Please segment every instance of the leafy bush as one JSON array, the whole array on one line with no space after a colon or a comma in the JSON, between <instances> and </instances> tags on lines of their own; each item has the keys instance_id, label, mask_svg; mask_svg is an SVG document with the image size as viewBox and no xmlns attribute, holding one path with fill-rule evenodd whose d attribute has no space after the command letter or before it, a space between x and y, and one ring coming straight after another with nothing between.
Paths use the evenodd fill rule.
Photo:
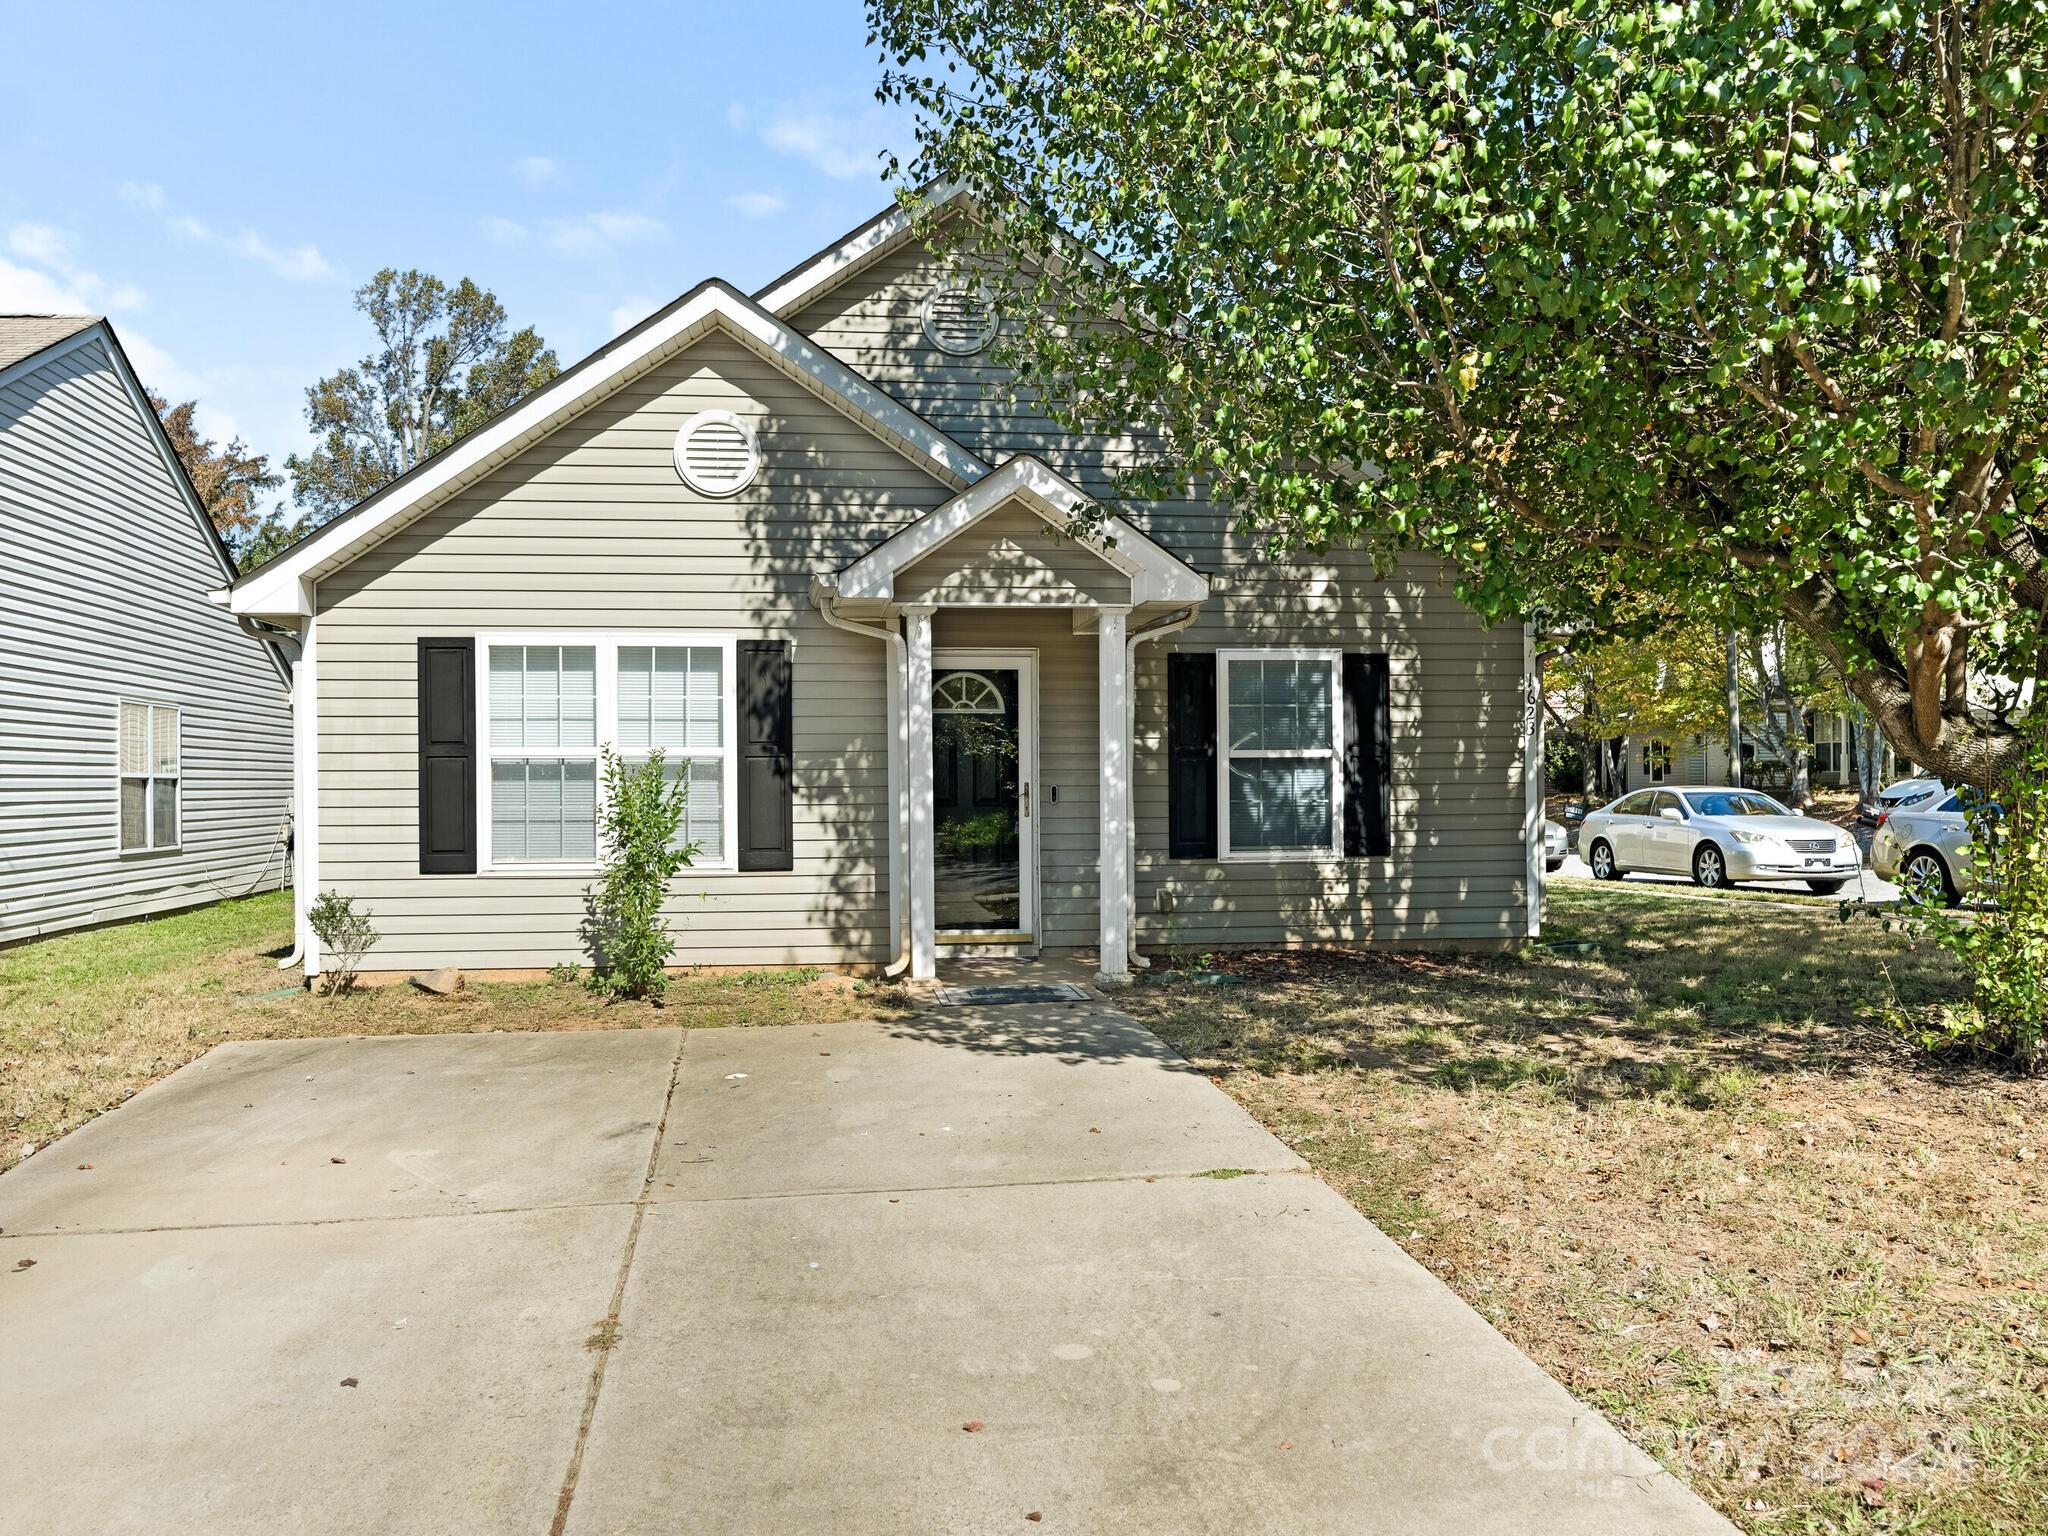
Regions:
<instances>
[{"instance_id":1,"label":"leafy bush","mask_svg":"<svg viewBox=\"0 0 2048 1536\"><path fill-rule=\"evenodd\" d=\"M2038 709L2026 726L2019 763L1995 797L1964 795L1971 832L1972 905L1953 911L1937 906L1938 893L1915 893L1925 931L1968 970L1972 983L1968 1004L1950 1007L1918 1026L1922 1044L1931 1049L1967 1049L1995 1054L2030 1072L2048 1066L2048 709Z\"/></svg>"},{"instance_id":2,"label":"leafy bush","mask_svg":"<svg viewBox=\"0 0 2048 1536\"><path fill-rule=\"evenodd\" d=\"M586 892L588 914L583 934L594 964L586 984L595 992L618 997L655 998L666 988L666 964L675 946L662 911L672 877L691 864L699 845L678 840L687 804L687 781L666 778L663 753L657 750L645 762L630 766L609 746L603 750L604 801L601 821L602 859L598 882Z\"/></svg>"},{"instance_id":3,"label":"leafy bush","mask_svg":"<svg viewBox=\"0 0 2048 1536\"><path fill-rule=\"evenodd\" d=\"M377 942L378 936L367 909L358 911L353 898L331 889L320 894L308 909L308 920L323 953L331 962L327 992L329 998L353 989L362 957Z\"/></svg>"}]
</instances>

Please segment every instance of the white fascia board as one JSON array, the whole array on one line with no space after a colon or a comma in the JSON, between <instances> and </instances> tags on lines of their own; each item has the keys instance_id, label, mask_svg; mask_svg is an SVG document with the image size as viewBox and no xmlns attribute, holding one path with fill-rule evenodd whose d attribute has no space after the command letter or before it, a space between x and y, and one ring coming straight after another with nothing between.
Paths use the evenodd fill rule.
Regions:
<instances>
[{"instance_id":1,"label":"white fascia board","mask_svg":"<svg viewBox=\"0 0 2048 1536\"><path fill-rule=\"evenodd\" d=\"M963 196L963 188L942 181L921 197L915 210L898 205L876 216L849 236L756 294L756 301L776 316L789 315L888 253L911 233L916 217L942 209Z\"/></svg>"},{"instance_id":2,"label":"white fascia board","mask_svg":"<svg viewBox=\"0 0 2048 1536\"><path fill-rule=\"evenodd\" d=\"M1000 506L1015 500L1063 531L1092 499L1073 483L1034 457L1018 454L991 475L880 544L839 574L837 592L842 599L892 599L895 575L969 529ZM1087 542L1084 547L1133 580L1133 604L1157 601L1198 602L1208 594L1208 580L1125 520L1112 516L1105 521L1111 543Z\"/></svg>"},{"instance_id":3,"label":"white fascia board","mask_svg":"<svg viewBox=\"0 0 2048 1536\"><path fill-rule=\"evenodd\" d=\"M340 567L621 386L716 328L743 342L957 491L990 475L990 466L819 347L722 282L712 281L661 315L425 463L421 468L235 584L229 594L232 612L261 616L300 617L310 612L310 584Z\"/></svg>"}]
</instances>

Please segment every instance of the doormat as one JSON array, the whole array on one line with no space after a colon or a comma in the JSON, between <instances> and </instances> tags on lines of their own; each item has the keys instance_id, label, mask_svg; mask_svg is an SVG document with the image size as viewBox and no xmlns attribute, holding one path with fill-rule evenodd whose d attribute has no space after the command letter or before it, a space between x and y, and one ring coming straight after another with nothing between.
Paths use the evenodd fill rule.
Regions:
<instances>
[{"instance_id":1,"label":"doormat","mask_svg":"<svg viewBox=\"0 0 2048 1536\"><path fill-rule=\"evenodd\" d=\"M1080 986L1070 983L1007 983L941 987L937 993L940 1004L959 1006L1091 1001L1091 995Z\"/></svg>"}]
</instances>

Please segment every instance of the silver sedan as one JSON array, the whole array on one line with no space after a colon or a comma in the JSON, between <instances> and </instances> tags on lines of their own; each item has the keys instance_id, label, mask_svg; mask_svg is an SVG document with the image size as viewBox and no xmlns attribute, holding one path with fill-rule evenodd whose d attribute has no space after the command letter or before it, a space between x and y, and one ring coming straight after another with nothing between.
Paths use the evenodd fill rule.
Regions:
<instances>
[{"instance_id":1,"label":"silver sedan","mask_svg":"<svg viewBox=\"0 0 2048 1536\"><path fill-rule=\"evenodd\" d=\"M1747 880L1803 880L1815 892L1832 895L1861 873L1861 856L1854 838L1827 822L1795 814L1767 795L1735 787L1689 787L1638 790L1587 816L1579 838L1589 867L1596 879L1616 879L1632 871L1689 875L1701 887L1716 888Z\"/></svg>"},{"instance_id":2,"label":"silver sedan","mask_svg":"<svg viewBox=\"0 0 2048 1536\"><path fill-rule=\"evenodd\" d=\"M1874 836L1871 851L1872 869L1885 878L1895 880L1906 892L1956 905L1973 884L1972 833L1962 791L1887 811Z\"/></svg>"}]
</instances>

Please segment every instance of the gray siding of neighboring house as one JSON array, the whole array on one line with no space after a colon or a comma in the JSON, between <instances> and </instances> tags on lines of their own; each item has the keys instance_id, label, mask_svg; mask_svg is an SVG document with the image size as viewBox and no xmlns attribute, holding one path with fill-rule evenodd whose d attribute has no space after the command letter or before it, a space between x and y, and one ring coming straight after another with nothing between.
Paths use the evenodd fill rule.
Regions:
<instances>
[{"instance_id":1,"label":"gray siding of neighboring house","mask_svg":"<svg viewBox=\"0 0 2048 1536\"><path fill-rule=\"evenodd\" d=\"M1527 933L1528 903L1521 714L1523 635L1518 627L1487 628L1453 594L1451 571L1431 557L1407 557L1385 582L1358 552L1274 559L1237 531L1228 512L1204 502L1112 503L1116 510L1212 579L1217 588L1192 628L1164 643L1170 649L1313 645L1390 653L1395 734L1393 851L1387 858L1267 864L1171 859L1166 851L1165 664L1156 645L1138 650L1135 802L1139 935L1144 944L1504 942ZM1005 399L1006 374L988 353L955 358L932 346L921 332L920 305L941 269L912 245L878 262L790 317L796 325L959 440L994 461L1029 450L1101 497L1114 497L1111 475L1138 462L1130 441L1066 434L1041 415ZM1073 942L1093 943L1094 822L1044 854L1048 912L1055 887L1085 892L1090 916ZM1093 715L1093 640L1082 659ZM998 625L989 622L984 643L997 644ZM1094 799L1092 765L1084 793Z\"/></svg>"},{"instance_id":2,"label":"gray siding of neighboring house","mask_svg":"<svg viewBox=\"0 0 2048 1536\"><path fill-rule=\"evenodd\" d=\"M771 964L885 961L890 951L884 869L888 831L884 647L825 625L807 598L812 575L840 568L950 495L944 486L741 344L716 332L578 417L479 484L327 578L318 587L320 883L361 897L383 938L364 964L382 970L449 962L473 968L522 968L586 960L578 934L588 874L418 874L416 639L494 631L702 630L793 641L795 869L783 873L684 872L669 910L678 941L676 963ZM757 482L731 499L705 499L679 480L671 457L677 428L699 409L730 409L755 425L764 462Z\"/></svg>"},{"instance_id":3,"label":"gray siding of neighboring house","mask_svg":"<svg viewBox=\"0 0 2048 1536\"><path fill-rule=\"evenodd\" d=\"M279 834L292 800L288 688L268 648L240 633L233 619L204 595L229 579L102 340L95 336L20 372L0 389L0 942L180 907L280 884L288 873ZM122 699L177 706L182 712L182 846L178 851L123 855L119 850L118 705Z\"/></svg>"}]
</instances>

